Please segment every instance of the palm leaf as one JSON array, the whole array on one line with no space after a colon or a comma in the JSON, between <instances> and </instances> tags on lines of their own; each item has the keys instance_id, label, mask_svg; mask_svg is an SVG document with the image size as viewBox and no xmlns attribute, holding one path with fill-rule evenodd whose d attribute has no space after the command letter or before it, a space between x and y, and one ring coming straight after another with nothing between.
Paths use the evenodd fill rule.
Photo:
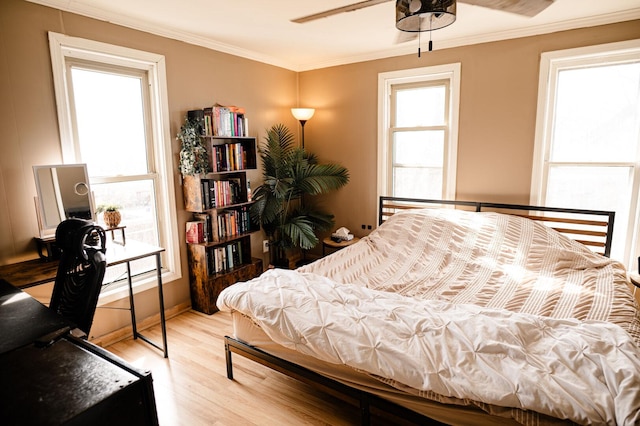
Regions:
<instances>
[{"instance_id":1,"label":"palm leaf","mask_svg":"<svg viewBox=\"0 0 640 426\"><path fill-rule=\"evenodd\" d=\"M309 249L314 247L318 243L318 239L315 234L312 223L304 216L296 216L290 217L286 224L283 224L281 229L284 239L288 242L287 246L292 247L299 247L303 249Z\"/></svg>"},{"instance_id":2,"label":"palm leaf","mask_svg":"<svg viewBox=\"0 0 640 426\"><path fill-rule=\"evenodd\" d=\"M300 191L313 195L317 195L327 193L338 189L343 186L348 182L349 178L347 169L342 166L335 164L306 164L306 167L298 167L297 172L297 185Z\"/></svg>"}]
</instances>

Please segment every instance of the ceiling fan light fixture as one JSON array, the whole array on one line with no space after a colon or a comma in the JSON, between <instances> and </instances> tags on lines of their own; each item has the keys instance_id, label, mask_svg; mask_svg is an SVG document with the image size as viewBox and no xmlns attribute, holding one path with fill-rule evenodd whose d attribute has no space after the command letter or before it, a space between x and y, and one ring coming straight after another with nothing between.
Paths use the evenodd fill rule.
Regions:
<instances>
[{"instance_id":1,"label":"ceiling fan light fixture","mask_svg":"<svg viewBox=\"0 0 640 426\"><path fill-rule=\"evenodd\" d=\"M396 0L396 28L402 31L411 32L417 32L430 31L443 28L455 22L456 18L456 0Z\"/></svg>"}]
</instances>

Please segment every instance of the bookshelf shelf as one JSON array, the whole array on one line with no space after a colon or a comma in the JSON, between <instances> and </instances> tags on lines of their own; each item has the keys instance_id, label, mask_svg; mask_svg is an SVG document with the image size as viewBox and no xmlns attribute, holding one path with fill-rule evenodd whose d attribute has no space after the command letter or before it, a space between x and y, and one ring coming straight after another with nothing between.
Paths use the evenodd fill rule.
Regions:
<instances>
[{"instance_id":1,"label":"bookshelf shelf","mask_svg":"<svg viewBox=\"0 0 640 426\"><path fill-rule=\"evenodd\" d=\"M206 133L201 136L206 148L212 173L183 176L183 191L185 210L193 214L193 220L187 223L187 241L191 300L193 309L208 314L217 312L216 301L219 294L223 289L239 281L250 280L263 272L262 260L251 256L251 234L259 230L259 226L252 224L249 215L249 208L252 202L249 198L246 171L257 168L256 138L244 136L218 136L210 133L219 127L209 124L203 127ZM207 117L207 109L202 111L189 111L189 117ZM243 114L242 121L236 116L236 122L246 124ZM238 123L238 130L243 127Z\"/></svg>"}]
</instances>

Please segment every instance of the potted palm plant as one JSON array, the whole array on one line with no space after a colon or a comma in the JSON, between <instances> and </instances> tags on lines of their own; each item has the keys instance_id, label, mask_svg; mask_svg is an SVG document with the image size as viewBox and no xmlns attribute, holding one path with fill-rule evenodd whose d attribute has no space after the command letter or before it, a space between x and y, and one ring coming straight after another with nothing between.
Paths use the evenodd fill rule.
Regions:
<instances>
[{"instance_id":1,"label":"potted palm plant","mask_svg":"<svg viewBox=\"0 0 640 426\"><path fill-rule=\"evenodd\" d=\"M347 184L349 178L347 168L337 164L319 164L315 156L294 145L294 139L288 128L281 124L277 124L268 129L265 141L258 149L262 161L263 173L263 184L256 188L253 194L254 203L250 210L252 219L261 225L269 240L271 264L275 266L284 266L289 263L286 258L286 250L296 248L307 250L313 248L319 241L316 232L330 230L334 224L333 215L325 211L312 201L311 196L327 193L338 189Z\"/></svg>"}]
</instances>

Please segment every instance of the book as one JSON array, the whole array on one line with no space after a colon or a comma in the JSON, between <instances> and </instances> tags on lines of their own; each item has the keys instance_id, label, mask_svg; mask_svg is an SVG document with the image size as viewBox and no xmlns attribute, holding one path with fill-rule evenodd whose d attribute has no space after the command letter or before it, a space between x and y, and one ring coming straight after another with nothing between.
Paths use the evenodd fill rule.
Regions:
<instances>
[{"instance_id":1,"label":"book","mask_svg":"<svg viewBox=\"0 0 640 426\"><path fill-rule=\"evenodd\" d=\"M247 123L245 117L245 110L243 107L231 106L224 106L216 103L212 108L212 135L230 137L238 136L242 137L247 135Z\"/></svg>"},{"instance_id":2,"label":"book","mask_svg":"<svg viewBox=\"0 0 640 426\"><path fill-rule=\"evenodd\" d=\"M243 255L242 246L242 242L238 241L237 244L237 249L239 264L241 264L246 263Z\"/></svg>"},{"instance_id":3,"label":"book","mask_svg":"<svg viewBox=\"0 0 640 426\"><path fill-rule=\"evenodd\" d=\"M194 213L194 221L203 222L204 224L203 232L204 238L204 242L210 242L215 241L212 231L212 222L211 215L207 213Z\"/></svg>"},{"instance_id":4,"label":"book","mask_svg":"<svg viewBox=\"0 0 640 426\"><path fill-rule=\"evenodd\" d=\"M209 201L208 208L213 208L217 207L218 203L218 195L216 189L216 188L218 181L212 180L210 181L209 182Z\"/></svg>"},{"instance_id":5,"label":"book","mask_svg":"<svg viewBox=\"0 0 640 426\"><path fill-rule=\"evenodd\" d=\"M202 210L206 210L210 208L211 204L210 195L209 180L205 179L201 181L202 189Z\"/></svg>"},{"instance_id":6,"label":"book","mask_svg":"<svg viewBox=\"0 0 640 426\"><path fill-rule=\"evenodd\" d=\"M233 244L228 244L225 248L226 265L227 269L231 269L234 267L233 250Z\"/></svg>"},{"instance_id":7,"label":"book","mask_svg":"<svg viewBox=\"0 0 640 426\"><path fill-rule=\"evenodd\" d=\"M190 221L186 223L186 243L201 243L205 242L204 239L204 221Z\"/></svg>"},{"instance_id":8,"label":"book","mask_svg":"<svg viewBox=\"0 0 640 426\"><path fill-rule=\"evenodd\" d=\"M239 248L240 242L235 242L237 243L232 244L232 257L234 265L235 266L241 265L241 261L238 246Z\"/></svg>"},{"instance_id":9,"label":"book","mask_svg":"<svg viewBox=\"0 0 640 426\"><path fill-rule=\"evenodd\" d=\"M213 136L213 109L212 107L208 107L203 110L203 119L204 135L207 136Z\"/></svg>"},{"instance_id":10,"label":"book","mask_svg":"<svg viewBox=\"0 0 640 426\"><path fill-rule=\"evenodd\" d=\"M240 204L243 200L243 187L242 182L240 178L229 178L228 183L228 188L229 194L228 198L229 204Z\"/></svg>"}]
</instances>

